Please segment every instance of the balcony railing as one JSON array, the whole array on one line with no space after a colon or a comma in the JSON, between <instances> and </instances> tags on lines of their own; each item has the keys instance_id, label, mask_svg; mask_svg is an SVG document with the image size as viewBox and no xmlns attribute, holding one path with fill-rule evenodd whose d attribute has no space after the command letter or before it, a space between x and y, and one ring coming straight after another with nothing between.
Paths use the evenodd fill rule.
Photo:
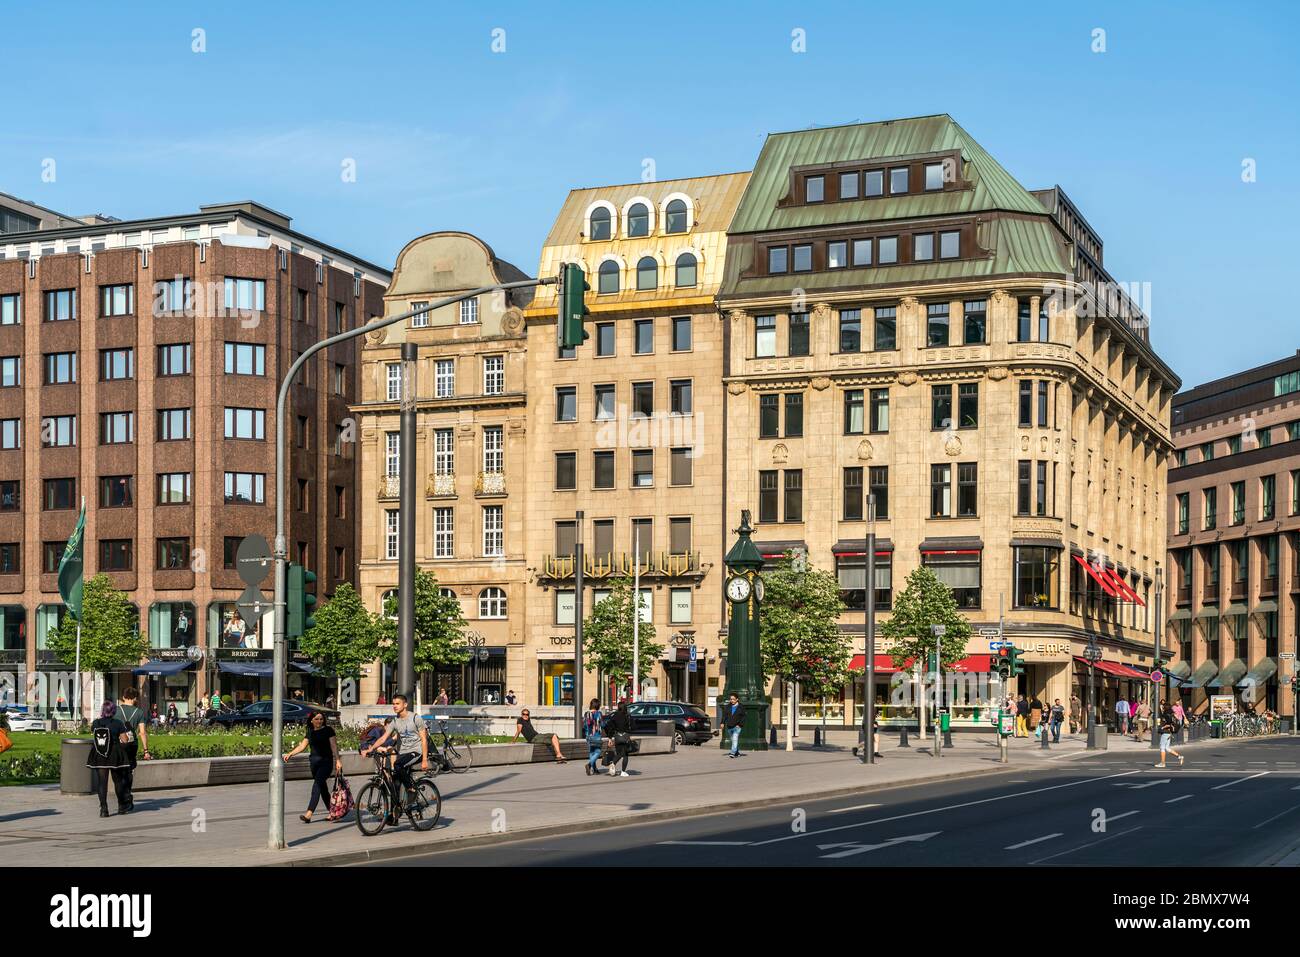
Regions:
<instances>
[{"instance_id":1,"label":"balcony railing","mask_svg":"<svg viewBox=\"0 0 1300 957\"><path fill-rule=\"evenodd\" d=\"M395 474L382 476L378 484L377 497L380 500L398 499L400 496L400 476Z\"/></svg>"},{"instance_id":2,"label":"balcony railing","mask_svg":"<svg viewBox=\"0 0 1300 957\"><path fill-rule=\"evenodd\" d=\"M476 475L475 486L475 495L502 495L506 494L505 476L503 472L495 472L481 471Z\"/></svg>"},{"instance_id":3,"label":"balcony railing","mask_svg":"<svg viewBox=\"0 0 1300 957\"><path fill-rule=\"evenodd\" d=\"M698 552L650 552L642 554L640 562L640 573L643 578L701 578L705 573ZM635 574L635 553L617 553L589 554L584 555L584 577L595 580L622 577L630 578ZM575 559L572 555L548 555L544 556L538 577L542 579L560 580L573 579Z\"/></svg>"},{"instance_id":4,"label":"balcony railing","mask_svg":"<svg viewBox=\"0 0 1300 957\"><path fill-rule=\"evenodd\" d=\"M435 497L454 496L456 492L455 475L451 473L429 474L426 491L428 496Z\"/></svg>"}]
</instances>

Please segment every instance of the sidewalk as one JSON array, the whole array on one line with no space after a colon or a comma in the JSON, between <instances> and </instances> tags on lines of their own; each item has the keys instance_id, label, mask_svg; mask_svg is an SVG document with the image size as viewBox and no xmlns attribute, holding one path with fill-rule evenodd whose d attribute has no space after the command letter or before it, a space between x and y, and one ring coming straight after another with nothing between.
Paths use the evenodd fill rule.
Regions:
<instances>
[{"instance_id":1,"label":"sidewalk","mask_svg":"<svg viewBox=\"0 0 1300 957\"><path fill-rule=\"evenodd\" d=\"M310 792L310 782L291 781L286 784L286 851L267 851L267 786L254 784L139 793L136 814L99 819L95 796L61 796L56 785L0 788L0 855L8 866L123 866L128 850L133 866L252 866L282 864L339 864L495 840L527 832L538 835L818 797L952 778L1047 767L1050 759L1086 755L1082 735L1046 752L1033 740L1012 739L1009 764L999 764L993 735L955 735L954 747L936 761L914 736L909 749L899 749L895 735L882 739L883 760L868 768L848 752L856 740L850 731L826 749L812 750L810 733L795 751L753 752L733 761L715 746L689 747L673 754L633 760L630 778L586 777L581 763L474 769L463 775L439 775L444 804L441 825L426 834L415 833L407 824L367 839L352 822L330 824L318 808L318 823L303 825L298 819ZM1148 745L1111 739L1112 751L1143 751ZM366 779L352 777L354 794Z\"/></svg>"}]
</instances>

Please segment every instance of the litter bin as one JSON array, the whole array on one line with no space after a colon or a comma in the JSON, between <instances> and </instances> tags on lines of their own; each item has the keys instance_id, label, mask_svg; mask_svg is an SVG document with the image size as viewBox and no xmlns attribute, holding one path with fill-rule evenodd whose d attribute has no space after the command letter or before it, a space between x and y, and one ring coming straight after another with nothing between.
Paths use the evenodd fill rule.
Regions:
<instances>
[{"instance_id":1,"label":"litter bin","mask_svg":"<svg viewBox=\"0 0 1300 957\"><path fill-rule=\"evenodd\" d=\"M673 736L675 732L675 723L671 720L656 720L656 736Z\"/></svg>"},{"instance_id":2,"label":"litter bin","mask_svg":"<svg viewBox=\"0 0 1300 957\"><path fill-rule=\"evenodd\" d=\"M1220 720L1213 720L1210 722L1211 730L1211 738L1216 739L1224 738L1223 729L1223 722Z\"/></svg>"},{"instance_id":3,"label":"litter bin","mask_svg":"<svg viewBox=\"0 0 1300 957\"><path fill-rule=\"evenodd\" d=\"M90 794L96 791L92 769L86 767L91 747L91 740L84 738L70 738L61 740L60 767L60 792L66 794Z\"/></svg>"},{"instance_id":4,"label":"litter bin","mask_svg":"<svg viewBox=\"0 0 1300 957\"><path fill-rule=\"evenodd\" d=\"M939 730L942 732L950 732L950 716L949 711L945 710L940 713L940 725Z\"/></svg>"}]
</instances>

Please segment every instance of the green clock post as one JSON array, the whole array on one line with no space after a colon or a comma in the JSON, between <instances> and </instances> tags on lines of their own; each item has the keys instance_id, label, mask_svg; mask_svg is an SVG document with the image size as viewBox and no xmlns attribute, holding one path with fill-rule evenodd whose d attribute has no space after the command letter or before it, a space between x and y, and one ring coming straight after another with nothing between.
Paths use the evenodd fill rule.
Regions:
<instances>
[{"instance_id":1,"label":"green clock post","mask_svg":"<svg viewBox=\"0 0 1300 957\"><path fill-rule=\"evenodd\" d=\"M728 575L724 587L728 608L728 647L726 684L723 704L734 692L745 709L745 719L740 739L741 750L766 751L769 707L765 694L760 641L760 615L764 588L759 572L764 561L751 539L750 511L743 509L740 527L736 531L738 538L724 559ZM720 744L723 749L730 747L727 736L723 735Z\"/></svg>"}]
</instances>

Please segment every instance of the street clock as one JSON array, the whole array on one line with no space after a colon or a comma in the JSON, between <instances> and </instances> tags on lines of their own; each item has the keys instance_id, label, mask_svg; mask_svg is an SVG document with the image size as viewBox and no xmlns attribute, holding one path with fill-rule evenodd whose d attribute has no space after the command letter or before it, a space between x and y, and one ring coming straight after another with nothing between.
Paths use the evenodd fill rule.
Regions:
<instances>
[{"instance_id":1,"label":"street clock","mask_svg":"<svg viewBox=\"0 0 1300 957\"><path fill-rule=\"evenodd\" d=\"M729 599L734 603L741 603L748 600L751 592L751 584L749 579L738 576L734 576L728 580L726 587L726 593Z\"/></svg>"},{"instance_id":2,"label":"street clock","mask_svg":"<svg viewBox=\"0 0 1300 957\"><path fill-rule=\"evenodd\" d=\"M760 603L764 600L765 594L765 587L763 579L760 577L756 576L754 580L754 593L757 599Z\"/></svg>"}]
</instances>

